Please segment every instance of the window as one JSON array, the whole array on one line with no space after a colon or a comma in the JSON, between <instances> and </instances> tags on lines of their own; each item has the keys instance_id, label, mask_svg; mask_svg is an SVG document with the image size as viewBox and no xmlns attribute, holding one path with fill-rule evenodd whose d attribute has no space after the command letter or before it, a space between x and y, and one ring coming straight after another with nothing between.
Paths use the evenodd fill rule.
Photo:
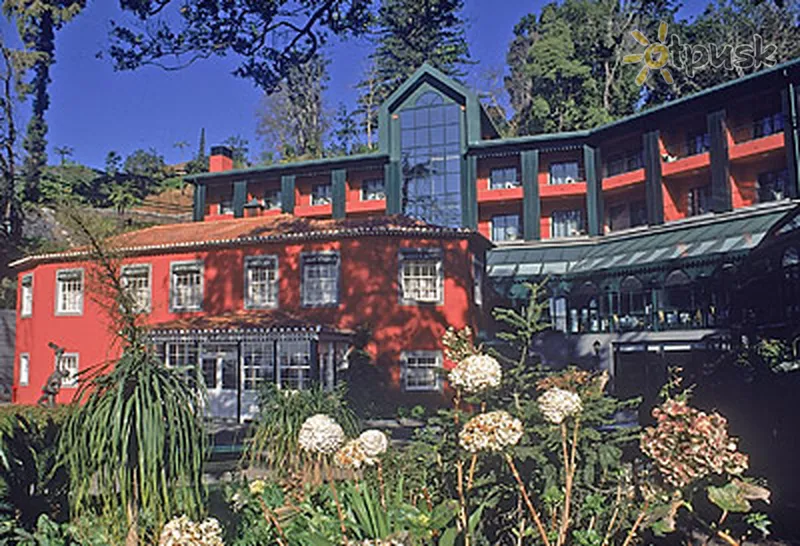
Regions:
<instances>
[{"instance_id":1,"label":"window","mask_svg":"<svg viewBox=\"0 0 800 546\"><path fill-rule=\"evenodd\" d=\"M29 383L30 361L30 357L28 353L20 353L19 367L18 386L27 386Z\"/></svg>"},{"instance_id":2,"label":"window","mask_svg":"<svg viewBox=\"0 0 800 546\"><path fill-rule=\"evenodd\" d=\"M171 264L171 311L186 311L201 310L203 302L203 262L180 262Z\"/></svg>"},{"instance_id":3,"label":"window","mask_svg":"<svg viewBox=\"0 0 800 546\"><path fill-rule=\"evenodd\" d=\"M496 215L491 218L491 240L496 242L499 241L512 241L520 238L520 216L517 214L512 214L508 215Z\"/></svg>"},{"instance_id":4,"label":"window","mask_svg":"<svg viewBox=\"0 0 800 546\"><path fill-rule=\"evenodd\" d=\"M579 178L579 166L577 162L570 162L550 163L550 185L568 184L576 182Z\"/></svg>"},{"instance_id":5,"label":"window","mask_svg":"<svg viewBox=\"0 0 800 546\"><path fill-rule=\"evenodd\" d=\"M753 122L753 138L755 139L760 138L783 131L784 125L783 120L783 116L781 112L766 115L758 119Z\"/></svg>"},{"instance_id":6,"label":"window","mask_svg":"<svg viewBox=\"0 0 800 546\"><path fill-rule=\"evenodd\" d=\"M242 375L242 389L248 391L259 391L262 385L274 382L274 342L271 341L267 342L262 342L244 343L242 346L243 362Z\"/></svg>"},{"instance_id":7,"label":"window","mask_svg":"<svg viewBox=\"0 0 800 546\"><path fill-rule=\"evenodd\" d=\"M687 196L687 214L690 216L694 216L704 214L710 211L709 205L710 197L710 187L707 185L703 186L697 187L690 189Z\"/></svg>"},{"instance_id":8,"label":"window","mask_svg":"<svg viewBox=\"0 0 800 546\"><path fill-rule=\"evenodd\" d=\"M247 256L245 260L245 308L273 308L278 306L278 261L277 256Z\"/></svg>"},{"instance_id":9,"label":"window","mask_svg":"<svg viewBox=\"0 0 800 546\"><path fill-rule=\"evenodd\" d=\"M474 303L477 305L483 305L483 294L484 272L485 268L484 263L473 256L472 264L473 266L473 285Z\"/></svg>"},{"instance_id":10,"label":"window","mask_svg":"<svg viewBox=\"0 0 800 546\"><path fill-rule=\"evenodd\" d=\"M165 349L165 365L170 368L175 368L182 372L182 374L192 388L197 387L198 361L198 344L194 342L178 342L176 343L167 343Z\"/></svg>"},{"instance_id":11,"label":"window","mask_svg":"<svg viewBox=\"0 0 800 546\"><path fill-rule=\"evenodd\" d=\"M302 290L304 306L325 306L338 304L339 253L318 253L316 254L307 254L302 257L303 277Z\"/></svg>"},{"instance_id":12,"label":"window","mask_svg":"<svg viewBox=\"0 0 800 546\"><path fill-rule=\"evenodd\" d=\"M319 184L312 187L311 201L311 205L327 205L332 203L332 188L331 184Z\"/></svg>"},{"instance_id":13,"label":"window","mask_svg":"<svg viewBox=\"0 0 800 546\"><path fill-rule=\"evenodd\" d=\"M430 91L422 94L411 104L399 112L400 132L400 151L404 193L404 214L441 226L460 227L462 223L461 169L462 153L462 113L461 106L435 92Z\"/></svg>"},{"instance_id":14,"label":"window","mask_svg":"<svg viewBox=\"0 0 800 546\"><path fill-rule=\"evenodd\" d=\"M783 170L758 174L758 196L759 202L765 202L781 200L788 197L788 173L785 169Z\"/></svg>"},{"instance_id":15,"label":"window","mask_svg":"<svg viewBox=\"0 0 800 546\"><path fill-rule=\"evenodd\" d=\"M60 270L56 272L57 286L56 293L57 303L56 313L60 315L78 315L83 313L83 269L72 269L70 270Z\"/></svg>"},{"instance_id":16,"label":"window","mask_svg":"<svg viewBox=\"0 0 800 546\"><path fill-rule=\"evenodd\" d=\"M281 191L278 189L274 189L265 191L264 198L264 208L267 210L276 210L281 209L282 205L281 198Z\"/></svg>"},{"instance_id":17,"label":"window","mask_svg":"<svg viewBox=\"0 0 800 546\"><path fill-rule=\"evenodd\" d=\"M551 217L551 237L554 238L568 237L580 235L583 229L581 210L569 210L567 211L553 211Z\"/></svg>"},{"instance_id":18,"label":"window","mask_svg":"<svg viewBox=\"0 0 800 546\"><path fill-rule=\"evenodd\" d=\"M57 368L68 374L62 380L62 387L76 387L78 382L79 360L78 353L62 353L56 364Z\"/></svg>"},{"instance_id":19,"label":"window","mask_svg":"<svg viewBox=\"0 0 800 546\"><path fill-rule=\"evenodd\" d=\"M25 274L21 280L21 298L20 313L21 317L28 317L32 316L33 294L33 274Z\"/></svg>"},{"instance_id":20,"label":"window","mask_svg":"<svg viewBox=\"0 0 800 546\"><path fill-rule=\"evenodd\" d=\"M606 176L612 176L627 172L630 172L639 169L643 167L642 152L643 151L639 150L625 154L613 156L609 159L606 165Z\"/></svg>"},{"instance_id":21,"label":"window","mask_svg":"<svg viewBox=\"0 0 800 546\"><path fill-rule=\"evenodd\" d=\"M701 133L690 133L687 138L686 151L686 155L688 156L700 154L710 150L710 135L706 132Z\"/></svg>"},{"instance_id":22,"label":"window","mask_svg":"<svg viewBox=\"0 0 800 546\"><path fill-rule=\"evenodd\" d=\"M630 203L630 226L635 227L642 226L647 224L647 210L646 203L643 199L638 201L634 201Z\"/></svg>"},{"instance_id":23,"label":"window","mask_svg":"<svg viewBox=\"0 0 800 546\"><path fill-rule=\"evenodd\" d=\"M309 341L281 341L278 343L279 351L279 380L278 385L280 389L301 390L311 387L313 380L311 366L311 345Z\"/></svg>"},{"instance_id":24,"label":"window","mask_svg":"<svg viewBox=\"0 0 800 546\"><path fill-rule=\"evenodd\" d=\"M402 353L401 357L402 361L402 370L404 382L404 387L406 391L436 391L441 389L442 359L442 355L441 351L410 351Z\"/></svg>"},{"instance_id":25,"label":"window","mask_svg":"<svg viewBox=\"0 0 800 546\"><path fill-rule=\"evenodd\" d=\"M567 306L567 298L563 297L550 298L549 302L550 306L550 314L551 324L554 330L566 333L568 331Z\"/></svg>"},{"instance_id":26,"label":"window","mask_svg":"<svg viewBox=\"0 0 800 546\"><path fill-rule=\"evenodd\" d=\"M502 168L492 169L490 173L490 189L501 189L518 187L520 184L518 179L516 166L509 168Z\"/></svg>"},{"instance_id":27,"label":"window","mask_svg":"<svg viewBox=\"0 0 800 546\"><path fill-rule=\"evenodd\" d=\"M400 296L401 304L428 303L443 303L443 288L442 255L438 249L403 249L399 255L400 267Z\"/></svg>"},{"instance_id":28,"label":"window","mask_svg":"<svg viewBox=\"0 0 800 546\"><path fill-rule=\"evenodd\" d=\"M233 215L234 213L233 206L233 202L231 198L225 198L220 201L219 210L219 215Z\"/></svg>"},{"instance_id":29,"label":"window","mask_svg":"<svg viewBox=\"0 0 800 546\"><path fill-rule=\"evenodd\" d=\"M381 200L385 199L384 180L380 179L374 179L372 180L364 180L361 184L361 201Z\"/></svg>"},{"instance_id":30,"label":"window","mask_svg":"<svg viewBox=\"0 0 800 546\"><path fill-rule=\"evenodd\" d=\"M151 309L151 268L149 264L123 265L121 272L121 283L130 298L135 312L142 313L148 313Z\"/></svg>"}]
</instances>

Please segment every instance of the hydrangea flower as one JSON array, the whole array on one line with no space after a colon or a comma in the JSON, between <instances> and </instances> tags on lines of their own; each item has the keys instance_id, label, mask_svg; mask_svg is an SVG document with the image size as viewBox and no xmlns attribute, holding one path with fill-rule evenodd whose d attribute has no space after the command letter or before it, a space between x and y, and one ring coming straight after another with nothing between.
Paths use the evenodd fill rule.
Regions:
<instances>
[{"instance_id":1,"label":"hydrangea flower","mask_svg":"<svg viewBox=\"0 0 800 546\"><path fill-rule=\"evenodd\" d=\"M158 545L161 546L224 546L222 538L222 530L218 521L214 518L209 518L201 522L194 522L184 515L173 519L164 526L160 535Z\"/></svg>"},{"instance_id":2,"label":"hydrangea flower","mask_svg":"<svg viewBox=\"0 0 800 546\"><path fill-rule=\"evenodd\" d=\"M298 437L298 444L305 451L310 453L325 454L334 454L344 441L345 437L344 432L340 425L328 415L322 414L315 414L307 419L301 427Z\"/></svg>"},{"instance_id":3,"label":"hydrangea flower","mask_svg":"<svg viewBox=\"0 0 800 546\"><path fill-rule=\"evenodd\" d=\"M538 406L545 419L549 422L555 424L560 424L567 418L579 414L582 410L582 404L579 394L570 391L554 387L547 390L538 400Z\"/></svg>"},{"instance_id":4,"label":"hydrangea flower","mask_svg":"<svg viewBox=\"0 0 800 546\"><path fill-rule=\"evenodd\" d=\"M467 357L458 364L455 368L451 370L448 377L451 384L454 388L458 389L470 394L474 394L490 388L495 388L500 385L502 377L502 369L497 360L490 356L486 355L473 355Z\"/></svg>"},{"instance_id":5,"label":"hydrangea flower","mask_svg":"<svg viewBox=\"0 0 800 546\"><path fill-rule=\"evenodd\" d=\"M366 457L365 463L371 465L375 464L378 457L387 451L389 443L388 439L384 433L376 429L372 429L364 432L359 436L358 441Z\"/></svg>"},{"instance_id":6,"label":"hydrangea flower","mask_svg":"<svg viewBox=\"0 0 800 546\"><path fill-rule=\"evenodd\" d=\"M347 442L334 454L334 461L339 467L346 468L358 469L366 462L368 458L364 451L358 438Z\"/></svg>"},{"instance_id":7,"label":"hydrangea flower","mask_svg":"<svg viewBox=\"0 0 800 546\"><path fill-rule=\"evenodd\" d=\"M709 414L687 405L685 401L669 399L652 411L657 423L656 427L647 427L641 439L641 450L653 460L657 469L667 483L676 487L681 488L712 474L720 475L724 474L739 475L748 468L748 456L738 451L736 439L728 435L727 420L716 412Z\"/></svg>"},{"instance_id":8,"label":"hydrangea flower","mask_svg":"<svg viewBox=\"0 0 800 546\"><path fill-rule=\"evenodd\" d=\"M473 453L486 450L498 452L517 444L523 435L523 427L521 421L513 417L505 411L493 411L486 413L480 414L470 419L465 425L459 434L460 445L466 450Z\"/></svg>"}]
</instances>

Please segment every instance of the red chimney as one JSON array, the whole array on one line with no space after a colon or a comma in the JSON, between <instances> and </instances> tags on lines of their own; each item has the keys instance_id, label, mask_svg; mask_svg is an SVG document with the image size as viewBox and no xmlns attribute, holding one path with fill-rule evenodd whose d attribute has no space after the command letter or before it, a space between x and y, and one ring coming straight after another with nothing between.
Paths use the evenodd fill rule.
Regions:
<instances>
[{"instance_id":1,"label":"red chimney","mask_svg":"<svg viewBox=\"0 0 800 546\"><path fill-rule=\"evenodd\" d=\"M213 146L211 148L209 160L209 172L219 172L233 169L233 161L231 148L224 146Z\"/></svg>"}]
</instances>

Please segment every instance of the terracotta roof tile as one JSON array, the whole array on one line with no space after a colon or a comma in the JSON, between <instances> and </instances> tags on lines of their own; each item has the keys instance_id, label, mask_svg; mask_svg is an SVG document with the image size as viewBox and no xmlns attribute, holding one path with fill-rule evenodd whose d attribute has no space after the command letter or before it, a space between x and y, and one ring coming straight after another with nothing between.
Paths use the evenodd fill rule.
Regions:
<instances>
[{"instance_id":1,"label":"terracotta roof tile","mask_svg":"<svg viewBox=\"0 0 800 546\"><path fill-rule=\"evenodd\" d=\"M110 240L111 245L124 254L133 254L163 250L182 250L215 246L231 246L261 242L331 239L370 236L393 236L447 238L483 237L473 230L437 226L415 219L400 215L384 215L364 218L318 219L282 214L277 215L235 219L160 225L119 235ZM28 256L9 265L16 267L33 262L80 258L86 254L84 248L76 248L65 252Z\"/></svg>"}]
</instances>

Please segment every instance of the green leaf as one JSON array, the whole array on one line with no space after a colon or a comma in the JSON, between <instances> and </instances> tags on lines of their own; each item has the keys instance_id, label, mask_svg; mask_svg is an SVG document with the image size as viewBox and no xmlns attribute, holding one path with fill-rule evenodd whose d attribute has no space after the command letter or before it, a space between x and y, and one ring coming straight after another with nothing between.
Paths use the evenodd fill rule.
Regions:
<instances>
[{"instance_id":1,"label":"green leaf","mask_svg":"<svg viewBox=\"0 0 800 546\"><path fill-rule=\"evenodd\" d=\"M724 511L731 512L748 512L751 508L749 501L744 497L741 489L735 483L731 482L722 487L708 486L708 499Z\"/></svg>"},{"instance_id":2,"label":"green leaf","mask_svg":"<svg viewBox=\"0 0 800 546\"><path fill-rule=\"evenodd\" d=\"M442 534L439 540L439 546L454 546L456 539L458 535L458 530L454 527L448 527Z\"/></svg>"}]
</instances>

